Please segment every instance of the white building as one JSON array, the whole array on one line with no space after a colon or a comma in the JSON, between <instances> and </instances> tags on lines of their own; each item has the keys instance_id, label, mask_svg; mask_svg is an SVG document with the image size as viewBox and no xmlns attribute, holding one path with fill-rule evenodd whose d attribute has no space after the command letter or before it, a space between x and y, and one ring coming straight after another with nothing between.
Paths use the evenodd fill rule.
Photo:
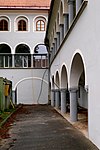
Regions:
<instances>
[{"instance_id":1,"label":"white building","mask_svg":"<svg viewBox=\"0 0 100 150\"><path fill-rule=\"evenodd\" d=\"M47 62L48 62L47 50L46 49L43 45L39 45L39 49L35 51L34 50L37 44L43 44L45 35L46 27L48 16L49 6L50 0L46 0L44 1L40 0L38 1L32 0L28 1L24 0L20 1L21 0L6 0L4 1L0 0L0 77L3 77L8 79L12 81L13 85L13 90L18 92L17 93L17 103L35 104L39 103L43 104L48 102L48 88L47 82L48 78L48 74L47 70L48 66Z\"/></svg>"},{"instance_id":2,"label":"white building","mask_svg":"<svg viewBox=\"0 0 100 150\"><path fill-rule=\"evenodd\" d=\"M100 0L95 0L97 1L91 0L52 0L51 3L50 13L49 15L46 35L45 40L45 44L49 44L50 50L49 48L50 58L50 66L51 98L51 105L54 106L61 111L62 115L63 113L67 114L70 107L70 121L75 122L79 121L79 110L83 109L87 110L88 114L88 138L100 149L100 58L99 54L100 48L100 21L98 18L100 12L99 8L100 4Z\"/></svg>"}]
</instances>

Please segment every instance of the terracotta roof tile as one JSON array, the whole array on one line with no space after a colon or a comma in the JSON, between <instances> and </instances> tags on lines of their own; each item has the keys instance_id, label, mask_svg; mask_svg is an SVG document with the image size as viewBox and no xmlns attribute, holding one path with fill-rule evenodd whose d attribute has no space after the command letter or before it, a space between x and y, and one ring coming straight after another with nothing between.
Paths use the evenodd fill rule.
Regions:
<instances>
[{"instance_id":1,"label":"terracotta roof tile","mask_svg":"<svg viewBox=\"0 0 100 150\"><path fill-rule=\"evenodd\" d=\"M50 5L50 1L52 0L0 0L0 7L49 7Z\"/></svg>"}]
</instances>

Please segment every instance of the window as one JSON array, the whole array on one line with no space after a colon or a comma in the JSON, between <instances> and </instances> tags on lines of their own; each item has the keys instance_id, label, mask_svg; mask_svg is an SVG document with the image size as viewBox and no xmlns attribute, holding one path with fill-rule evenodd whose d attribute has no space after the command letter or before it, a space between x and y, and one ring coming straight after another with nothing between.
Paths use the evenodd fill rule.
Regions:
<instances>
[{"instance_id":1,"label":"window","mask_svg":"<svg viewBox=\"0 0 100 150\"><path fill-rule=\"evenodd\" d=\"M45 22L42 20L38 20L36 23L36 31L45 31Z\"/></svg>"},{"instance_id":2,"label":"window","mask_svg":"<svg viewBox=\"0 0 100 150\"><path fill-rule=\"evenodd\" d=\"M34 21L34 25L33 30L36 31L45 31L46 29L46 18L42 16L39 16L35 18Z\"/></svg>"},{"instance_id":3,"label":"window","mask_svg":"<svg viewBox=\"0 0 100 150\"><path fill-rule=\"evenodd\" d=\"M18 23L18 31L26 31L27 30L26 25L26 21L24 20L19 20Z\"/></svg>"},{"instance_id":4,"label":"window","mask_svg":"<svg viewBox=\"0 0 100 150\"><path fill-rule=\"evenodd\" d=\"M0 20L0 31L8 31L8 21L4 19Z\"/></svg>"},{"instance_id":5,"label":"window","mask_svg":"<svg viewBox=\"0 0 100 150\"><path fill-rule=\"evenodd\" d=\"M6 44L0 44L0 67L4 67L3 68L7 67L8 69L8 67L12 67L12 61L11 48Z\"/></svg>"},{"instance_id":6,"label":"window","mask_svg":"<svg viewBox=\"0 0 100 150\"><path fill-rule=\"evenodd\" d=\"M29 21L27 17L23 16L20 16L16 18L15 21L15 31L22 31L20 32L26 31L24 32L29 31Z\"/></svg>"}]
</instances>

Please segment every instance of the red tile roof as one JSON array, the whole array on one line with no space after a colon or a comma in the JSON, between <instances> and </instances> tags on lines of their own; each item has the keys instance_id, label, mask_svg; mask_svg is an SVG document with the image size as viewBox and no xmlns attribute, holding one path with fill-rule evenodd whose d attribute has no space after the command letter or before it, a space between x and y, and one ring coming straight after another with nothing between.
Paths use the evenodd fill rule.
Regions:
<instances>
[{"instance_id":1,"label":"red tile roof","mask_svg":"<svg viewBox=\"0 0 100 150\"><path fill-rule=\"evenodd\" d=\"M0 7L49 7L50 5L51 0L0 0Z\"/></svg>"}]
</instances>

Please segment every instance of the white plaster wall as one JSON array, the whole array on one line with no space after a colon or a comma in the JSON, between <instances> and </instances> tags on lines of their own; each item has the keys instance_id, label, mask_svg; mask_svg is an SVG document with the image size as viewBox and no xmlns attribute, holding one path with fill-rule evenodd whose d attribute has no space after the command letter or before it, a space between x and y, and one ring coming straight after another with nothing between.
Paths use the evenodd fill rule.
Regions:
<instances>
[{"instance_id":1,"label":"white plaster wall","mask_svg":"<svg viewBox=\"0 0 100 150\"><path fill-rule=\"evenodd\" d=\"M81 86L80 87L80 98L78 98L78 100L79 106L83 107L87 109L88 109L88 94L85 89Z\"/></svg>"},{"instance_id":2,"label":"white plaster wall","mask_svg":"<svg viewBox=\"0 0 100 150\"><path fill-rule=\"evenodd\" d=\"M36 77L37 78L37 79L36 79L24 80L24 81L19 83L17 87L17 94L18 100L17 98L17 103L30 104L38 104L36 103L43 104L47 104L48 102L48 84L44 82L43 81L42 91L38 102L38 98L41 90L41 81L42 80L38 80L38 78L39 78L43 79L42 78L45 71L44 81L45 79L48 83L48 71L44 69L18 69L20 70L16 69L1 69L0 72L0 77L4 77L5 79L5 77L10 80L11 80L13 85L13 90L15 86L20 80L27 78L34 77Z\"/></svg>"},{"instance_id":3,"label":"white plaster wall","mask_svg":"<svg viewBox=\"0 0 100 150\"><path fill-rule=\"evenodd\" d=\"M44 43L44 40L45 32L36 32L34 26L34 20L36 17L43 16L47 19L48 15L48 11L46 10L39 10L41 11L33 10L24 10L26 11L18 10L20 11L15 10L11 11L12 10L0 10L0 16L8 16L10 20L10 30L11 31L5 32L0 31L0 44L4 43L9 45L11 47L12 55L13 53L14 55L16 46L22 43L23 43L29 46L31 54L35 53L34 52L34 48L37 44ZM41 82L40 80L34 80L30 79L32 80L26 80L22 82L19 84L17 89L18 95L18 103L35 104L37 103L37 100L40 92ZM14 85L21 80L28 77L38 77L42 78L43 74L43 71L44 73L45 69L5 69L0 69L0 75L1 77L5 77L9 79L13 82L13 87L14 89ZM20 32L16 31L16 18L20 16L24 16L28 18L28 29L30 29L26 32ZM39 100L39 103L43 104L48 102L48 88L47 84L43 84L43 88L42 93ZM46 71L45 79L48 80L47 73Z\"/></svg>"},{"instance_id":4,"label":"white plaster wall","mask_svg":"<svg viewBox=\"0 0 100 150\"><path fill-rule=\"evenodd\" d=\"M56 58L53 63L51 67L51 74L55 74L56 70L61 70L61 66L65 63L68 69L68 80L70 76L70 68L73 55L78 51L82 56L84 59L85 63L86 83L84 84L88 85L88 122L89 126L88 127L89 135L89 139L92 141L100 148L100 54L100 21L99 17L100 9L100 2L99 0L93 1L95 0L90 0L92 1L89 1L87 6L80 17L74 28L68 38L63 45L61 50Z\"/></svg>"},{"instance_id":5,"label":"white plaster wall","mask_svg":"<svg viewBox=\"0 0 100 150\"><path fill-rule=\"evenodd\" d=\"M0 16L8 16L10 18L10 22L11 26L10 27L10 31L6 32L4 32L0 31L0 45L1 43L5 43L7 44L11 47L12 53L15 53L15 50L16 46L22 43L23 43L27 44L30 48L31 54L33 54L34 48L37 44L42 43L44 43L45 32L43 31L44 32L40 31L42 32L35 31L34 24L34 20L35 18L41 16L39 17L43 16L47 19L48 15L47 12L42 13L42 14L37 12L37 13L32 12L34 13L24 12L22 14L22 10L21 12L16 12L12 11L12 12L7 11L9 12L2 11L1 13L0 11ZM16 28L16 18L20 16L24 16L27 17L29 21L28 24L28 28L29 30L25 32L20 32L15 30Z\"/></svg>"}]
</instances>

